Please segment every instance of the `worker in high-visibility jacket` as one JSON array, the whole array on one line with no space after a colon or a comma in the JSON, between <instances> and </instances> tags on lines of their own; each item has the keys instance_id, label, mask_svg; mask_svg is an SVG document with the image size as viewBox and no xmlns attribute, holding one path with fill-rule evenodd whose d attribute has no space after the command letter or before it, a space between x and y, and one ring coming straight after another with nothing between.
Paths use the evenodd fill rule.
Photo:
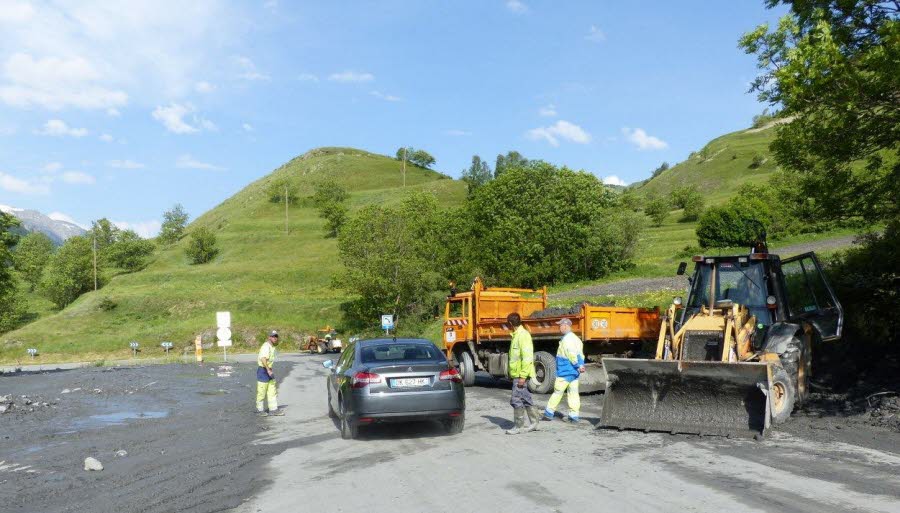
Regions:
<instances>
[{"instance_id":1,"label":"worker in high-visibility jacket","mask_svg":"<svg viewBox=\"0 0 900 513\"><path fill-rule=\"evenodd\" d=\"M273 330L260 348L258 355L256 407L258 416L283 416L284 412L278 408L277 397L276 382L273 367L276 357L276 353L275 348L278 344L279 336L278 332ZM265 409L265 402L268 402L268 414Z\"/></svg>"},{"instance_id":2,"label":"worker in high-visibility jacket","mask_svg":"<svg viewBox=\"0 0 900 513\"><path fill-rule=\"evenodd\" d=\"M556 409L565 393L569 408L568 419L572 422L579 422L580 405L579 388L578 380L581 374L585 372L585 358L583 352L583 343L579 337L572 332L572 323L570 319L564 318L557 322L563 336L559 343L556 360L557 376L554 385L554 391L549 400L544 413L544 420L554 420Z\"/></svg>"},{"instance_id":3,"label":"worker in high-visibility jacket","mask_svg":"<svg viewBox=\"0 0 900 513\"><path fill-rule=\"evenodd\" d=\"M508 373L513 382L510 404L514 409L514 416L515 426L505 432L508 434L517 434L536 430L540 419L539 410L535 407L531 393L527 387L527 380L535 376L533 340L530 334L522 325L521 316L517 313L508 314L507 321L513 330L509 353ZM526 427L525 422L526 414L531 423Z\"/></svg>"}]
</instances>

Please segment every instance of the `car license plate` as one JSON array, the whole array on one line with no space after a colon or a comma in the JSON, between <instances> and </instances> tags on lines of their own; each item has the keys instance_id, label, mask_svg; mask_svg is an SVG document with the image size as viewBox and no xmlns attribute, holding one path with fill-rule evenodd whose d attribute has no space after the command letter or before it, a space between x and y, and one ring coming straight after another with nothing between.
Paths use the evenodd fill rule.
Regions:
<instances>
[{"instance_id":1,"label":"car license plate","mask_svg":"<svg viewBox=\"0 0 900 513\"><path fill-rule=\"evenodd\" d=\"M430 379L426 377L421 377L417 378L400 378L392 379L391 386L395 388L417 387L428 386L430 383Z\"/></svg>"}]
</instances>

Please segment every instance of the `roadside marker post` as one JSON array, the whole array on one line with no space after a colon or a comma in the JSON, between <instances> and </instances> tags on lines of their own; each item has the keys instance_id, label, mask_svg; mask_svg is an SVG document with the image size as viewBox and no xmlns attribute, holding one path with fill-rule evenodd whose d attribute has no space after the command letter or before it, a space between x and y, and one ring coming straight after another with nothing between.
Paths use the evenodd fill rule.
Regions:
<instances>
[{"instance_id":1,"label":"roadside marker post","mask_svg":"<svg viewBox=\"0 0 900 513\"><path fill-rule=\"evenodd\" d=\"M203 361L202 335L198 335L195 339L195 353L197 363L202 363Z\"/></svg>"},{"instance_id":2,"label":"roadside marker post","mask_svg":"<svg viewBox=\"0 0 900 513\"><path fill-rule=\"evenodd\" d=\"M38 353L38 350L35 348L28 348L27 351L29 355L30 355L32 360L35 358Z\"/></svg>"},{"instance_id":3,"label":"roadside marker post","mask_svg":"<svg viewBox=\"0 0 900 513\"><path fill-rule=\"evenodd\" d=\"M227 347L232 346L231 319L231 313L226 311L227 312L217 312L216 316L217 324L217 345L223 348L223 360L227 363Z\"/></svg>"},{"instance_id":4,"label":"roadside marker post","mask_svg":"<svg viewBox=\"0 0 900 513\"><path fill-rule=\"evenodd\" d=\"M162 342L161 345L164 349L166 353L167 357L169 354L169 350L173 347L173 343L171 342Z\"/></svg>"},{"instance_id":5,"label":"roadside marker post","mask_svg":"<svg viewBox=\"0 0 900 513\"><path fill-rule=\"evenodd\" d=\"M136 353L138 349L139 345L139 343L135 341L129 343L129 345L132 350L133 354L133 358L137 357L136 356Z\"/></svg>"},{"instance_id":6,"label":"roadside marker post","mask_svg":"<svg viewBox=\"0 0 900 513\"><path fill-rule=\"evenodd\" d=\"M394 316L391 314L385 314L381 316L381 325L383 330L385 330L386 336L390 336L389 335L390 330L394 329L395 325L394 320Z\"/></svg>"}]
</instances>

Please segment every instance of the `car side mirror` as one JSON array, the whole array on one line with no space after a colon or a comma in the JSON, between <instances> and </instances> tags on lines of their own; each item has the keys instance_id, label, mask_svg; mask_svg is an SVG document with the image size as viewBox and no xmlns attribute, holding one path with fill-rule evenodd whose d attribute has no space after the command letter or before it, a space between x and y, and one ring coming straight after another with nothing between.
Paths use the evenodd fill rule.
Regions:
<instances>
[{"instance_id":1,"label":"car side mirror","mask_svg":"<svg viewBox=\"0 0 900 513\"><path fill-rule=\"evenodd\" d=\"M686 262L680 262L676 273L679 277L680 276L684 275L686 270L687 264Z\"/></svg>"},{"instance_id":2,"label":"car side mirror","mask_svg":"<svg viewBox=\"0 0 900 513\"><path fill-rule=\"evenodd\" d=\"M322 365L327 369L332 369L334 366L334 361L332 360L327 360L322 363Z\"/></svg>"}]
</instances>

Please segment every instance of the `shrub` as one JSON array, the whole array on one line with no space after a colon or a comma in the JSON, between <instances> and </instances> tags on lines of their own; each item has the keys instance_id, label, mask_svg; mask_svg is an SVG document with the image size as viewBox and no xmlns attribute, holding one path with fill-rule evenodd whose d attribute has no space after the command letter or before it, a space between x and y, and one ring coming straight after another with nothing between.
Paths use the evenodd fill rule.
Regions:
<instances>
[{"instance_id":1,"label":"shrub","mask_svg":"<svg viewBox=\"0 0 900 513\"><path fill-rule=\"evenodd\" d=\"M185 250L185 253L193 264L202 264L211 261L219 252L215 235L212 231L205 227L201 227L191 231L189 243Z\"/></svg>"},{"instance_id":2,"label":"shrub","mask_svg":"<svg viewBox=\"0 0 900 513\"><path fill-rule=\"evenodd\" d=\"M94 285L93 264L93 252L92 241L84 237L71 237L51 256L45 269L41 284L41 288L45 296L59 308L63 308L77 299L80 295L93 289Z\"/></svg>"},{"instance_id":3,"label":"shrub","mask_svg":"<svg viewBox=\"0 0 900 513\"><path fill-rule=\"evenodd\" d=\"M290 204L294 204L298 201L297 186L286 177L280 177L272 180L266 187L266 193L271 203L282 203L286 201Z\"/></svg>"},{"instance_id":4,"label":"shrub","mask_svg":"<svg viewBox=\"0 0 900 513\"><path fill-rule=\"evenodd\" d=\"M751 162L749 166L752 169L756 169L760 167L765 163L766 159L762 155L757 153L752 158Z\"/></svg>"},{"instance_id":5,"label":"shrub","mask_svg":"<svg viewBox=\"0 0 900 513\"><path fill-rule=\"evenodd\" d=\"M54 249L52 241L45 234L38 232L33 232L28 234L20 240L13 254L13 263L15 268L29 285L30 291L34 291L39 284L45 267Z\"/></svg>"},{"instance_id":6,"label":"shrub","mask_svg":"<svg viewBox=\"0 0 900 513\"><path fill-rule=\"evenodd\" d=\"M99 310L107 312L114 310L118 306L117 303L108 297L103 297L100 301L97 306Z\"/></svg>"},{"instance_id":7,"label":"shrub","mask_svg":"<svg viewBox=\"0 0 900 513\"><path fill-rule=\"evenodd\" d=\"M650 196L644 206L644 212L651 220L654 226L661 226L667 217L672 205L667 198Z\"/></svg>"},{"instance_id":8,"label":"shrub","mask_svg":"<svg viewBox=\"0 0 900 513\"><path fill-rule=\"evenodd\" d=\"M132 272L139 270L145 266L147 257L153 253L154 249L154 245L151 241L141 238L137 233L132 230L126 230L119 233L115 242L107 248L107 258L109 262L118 267L127 271Z\"/></svg>"},{"instance_id":9,"label":"shrub","mask_svg":"<svg viewBox=\"0 0 900 513\"><path fill-rule=\"evenodd\" d=\"M698 193L687 198L683 203L683 213L681 221L696 221L702 214L704 207L704 201L702 195Z\"/></svg>"}]
</instances>

